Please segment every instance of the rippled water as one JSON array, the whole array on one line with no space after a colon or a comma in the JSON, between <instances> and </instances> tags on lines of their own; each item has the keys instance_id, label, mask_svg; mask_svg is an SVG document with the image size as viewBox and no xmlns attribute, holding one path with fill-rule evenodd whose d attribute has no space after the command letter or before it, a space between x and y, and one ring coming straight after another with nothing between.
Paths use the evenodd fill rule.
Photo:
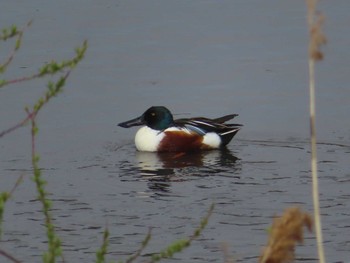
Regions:
<instances>
[{"instance_id":1,"label":"rippled water","mask_svg":"<svg viewBox=\"0 0 350 263\"><path fill-rule=\"evenodd\" d=\"M71 261L84 260L92 260L97 247L101 242L104 226L108 227L111 236L109 252L112 259L124 259L138 249L149 228L152 228L152 239L143 256L154 253L176 239L191 235L212 203L215 203L215 209L204 232L189 249L174 258L188 262L201 262L222 261L224 255L222 247L224 243L237 262L254 262L267 238L267 230L274 214L280 214L286 207L297 205L308 211L312 211L311 200L311 183L309 167L309 148L307 142L289 141L265 141L237 140L225 151L214 151L195 154L176 155L170 154L138 153L132 144L118 145L109 143L103 148L101 156L85 160L72 160L71 167L44 169L44 173L48 175L48 187L52 195L54 207L53 211L58 234L62 238L65 257ZM347 156L350 152L350 146L327 143L320 143L319 148L320 188L326 250L328 256L338 260L345 260L350 249L348 239L344 233L349 227L349 199L348 184L350 180L350 174L341 172L340 167L346 167L348 162ZM26 255L34 261L40 254L39 250L45 248L45 241L42 218L40 207L33 194L28 198L28 191L22 192L22 188L33 187L27 177L17 190L16 196L7 209L3 247L7 248L11 251L21 251L19 255ZM297 249L300 261L315 259L314 234L306 234L306 245ZM8 168L14 166L14 161L8 161L6 172L13 175L29 172Z\"/></svg>"},{"instance_id":2,"label":"rippled water","mask_svg":"<svg viewBox=\"0 0 350 263\"><path fill-rule=\"evenodd\" d=\"M167 262L224 262L225 250L238 262L256 262L260 252L266 241L273 216L282 213L285 208L296 205L312 213L310 154L308 138L307 54L307 37L304 2L294 1L204 1L105 1L45 2L37 0L19 7L11 2L4 3L0 12L1 24L25 23L34 17L34 23L25 36L25 45L7 76L16 76L32 72L51 58L65 59L71 55L70 50L86 39L90 40L86 59L71 75L64 92L42 110L38 118L39 132L37 144L42 169L53 204L52 212L57 232L61 239L66 262L92 262L101 243L104 229L108 227L110 234L108 260L124 259L136 252L151 227L152 239L141 256L140 263L175 240L191 235L214 202L215 208L206 228L190 247ZM327 262L349 262L350 169L349 74L350 64L346 56L348 49L349 1L338 1L336 5L326 2L321 3L327 14L326 33L330 40L326 48L326 60L318 66L317 105L319 176L321 206ZM0 191L9 191L20 176L24 178L5 208L1 248L24 262L38 262L47 245L40 204L31 178L29 126L0 139ZM151 105L165 105L173 111L176 118L195 116L215 117L238 112L237 122L245 125L225 150L188 154L161 154L137 152L133 144L135 129L121 129L115 124L139 115ZM45 89L46 81L36 81L0 90L0 109L1 131L25 116L24 106L33 104ZM298 262L316 262L315 234L305 232L305 244L296 249ZM1 47L0 54L6 53Z\"/></svg>"}]
</instances>

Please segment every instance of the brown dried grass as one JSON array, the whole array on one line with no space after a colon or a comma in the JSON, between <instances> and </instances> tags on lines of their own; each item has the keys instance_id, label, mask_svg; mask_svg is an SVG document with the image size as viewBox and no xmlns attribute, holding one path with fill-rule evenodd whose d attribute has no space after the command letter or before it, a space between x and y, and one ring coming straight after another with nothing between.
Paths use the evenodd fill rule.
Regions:
<instances>
[{"instance_id":1,"label":"brown dried grass","mask_svg":"<svg viewBox=\"0 0 350 263\"><path fill-rule=\"evenodd\" d=\"M312 229L312 219L310 215L306 213L301 211L299 207L292 207L287 209L281 217L274 219L270 233L268 243L266 247L264 248L259 260L260 263L279 263L292 262L294 259L294 252L296 244L302 244L304 239L303 234L303 229L304 225L310 232Z\"/></svg>"},{"instance_id":2,"label":"brown dried grass","mask_svg":"<svg viewBox=\"0 0 350 263\"><path fill-rule=\"evenodd\" d=\"M325 35L322 30L323 22L324 24L325 19L324 15L316 10L317 6L318 0L306 0L308 15L308 24L310 37L309 46L309 58L315 61L319 61L323 59L324 56L322 51L321 50L321 46L325 44L326 44L327 40Z\"/></svg>"}]
</instances>

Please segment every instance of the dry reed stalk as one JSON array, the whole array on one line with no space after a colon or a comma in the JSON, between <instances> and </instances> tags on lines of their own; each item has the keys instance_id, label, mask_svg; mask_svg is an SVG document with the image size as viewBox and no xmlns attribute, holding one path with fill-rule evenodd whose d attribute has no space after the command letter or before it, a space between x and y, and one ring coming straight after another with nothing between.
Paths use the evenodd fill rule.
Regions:
<instances>
[{"instance_id":1,"label":"dry reed stalk","mask_svg":"<svg viewBox=\"0 0 350 263\"><path fill-rule=\"evenodd\" d=\"M310 99L309 103L310 109L310 125L311 147L311 160L312 182L312 189L314 209L314 217L316 237L317 239L318 255L320 263L325 263L325 258L323 244L322 229L320 213L319 197L317 165L316 124L315 123L316 108L315 93L315 63L323 59L323 54L319 47L326 43L326 38L322 31L322 25L324 21L324 16L316 11L316 8L318 0L307 0L308 16L307 15L310 38L309 43L309 87Z\"/></svg>"},{"instance_id":2,"label":"dry reed stalk","mask_svg":"<svg viewBox=\"0 0 350 263\"><path fill-rule=\"evenodd\" d=\"M282 217L276 218L274 220L271 229L267 246L264 249L259 259L259 263L275 263L292 262L294 259L294 249L297 243L301 244L303 241L303 226L307 227L310 232L312 228L312 220L310 215L301 211L298 207L291 207L285 211Z\"/></svg>"}]
</instances>

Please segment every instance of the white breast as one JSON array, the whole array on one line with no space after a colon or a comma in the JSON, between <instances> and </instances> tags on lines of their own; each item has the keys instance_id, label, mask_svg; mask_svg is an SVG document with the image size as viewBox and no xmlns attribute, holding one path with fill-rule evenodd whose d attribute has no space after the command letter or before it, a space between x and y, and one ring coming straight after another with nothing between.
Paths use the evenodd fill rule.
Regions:
<instances>
[{"instance_id":1,"label":"white breast","mask_svg":"<svg viewBox=\"0 0 350 263\"><path fill-rule=\"evenodd\" d=\"M135 142L136 148L140 151L152 152L156 152L159 144L163 138L164 134L158 131L152 129L146 126L140 128L137 132L135 136Z\"/></svg>"}]
</instances>

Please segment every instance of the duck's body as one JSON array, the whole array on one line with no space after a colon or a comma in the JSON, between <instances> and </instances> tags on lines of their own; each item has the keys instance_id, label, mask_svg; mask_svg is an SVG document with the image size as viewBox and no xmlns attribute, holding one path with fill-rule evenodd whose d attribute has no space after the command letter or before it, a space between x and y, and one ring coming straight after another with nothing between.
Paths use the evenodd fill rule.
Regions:
<instances>
[{"instance_id":1,"label":"duck's body","mask_svg":"<svg viewBox=\"0 0 350 263\"><path fill-rule=\"evenodd\" d=\"M191 151L199 150L212 149L219 148L221 143L220 137L215 133L209 133L202 135L185 128L176 127L172 127L168 128L161 132L152 129L147 126L144 126L137 131L135 138L135 142L136 148L140 151L157 152L164 151L168 152Z\"/></svg>"},{"instance_id":2,"label":"duck's body","mask_svg":"<svg viewBox=\"0 0 350 263\"><path fill-rule=\"evenodd\" d=\"M143 115L135 119L118 124L122 127L127 128L132 126L145 125L138 130L135 137L135 143L136 147L139 151L156 152L183 152L216 149L222 147L228 144L239 130L241 126L240 124L225 124L225 122L237 116L236 114L228 115L217 119L199 118L193 118L173 120L173 116L169 110L162 106L150 107Z\"/></svg>"}]
</instances>

